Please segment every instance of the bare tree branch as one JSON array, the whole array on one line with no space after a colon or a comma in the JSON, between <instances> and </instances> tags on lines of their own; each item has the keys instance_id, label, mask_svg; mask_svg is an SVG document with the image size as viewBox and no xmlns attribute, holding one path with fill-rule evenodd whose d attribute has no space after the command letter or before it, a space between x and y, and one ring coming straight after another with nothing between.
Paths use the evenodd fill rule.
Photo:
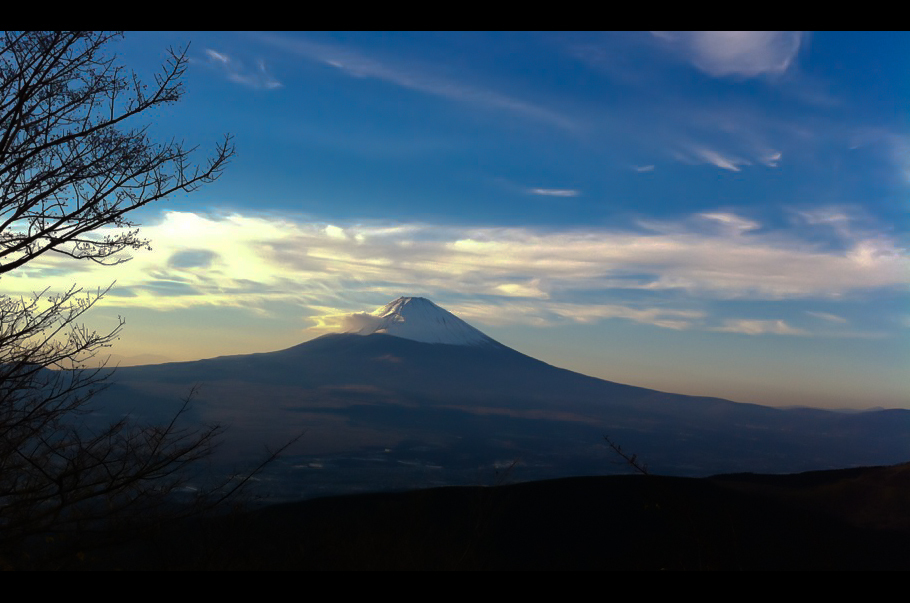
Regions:
<instances>
[{"instance_id":1,"label":"bare tree branch","mask_svg":"<svg viewBox=\"0 0 910 603\"><path fill-rule=\"evenodd\" d=\"M637 472L646 475L650 475L646 464L641 463L636 453L630 454L626 453L619 444L615 443L609 436L605 435L604 438L608 445L613 451L615 453L623 459L624 463L628 465Z\"/></svg>"},{"instance_id":2,"label":"bare tree branch","mask_svg":"<svg viewBox=\"0 0 910 603\"><path fill-rule=\"evenodd\" d=\"M151 88L105 53L105 46L121 34L100 32L6 32L0 32L0 277L50 252L76 259L114 265L127 260L120 252L147 247L128 215L132 211L177 192L189 192L217 179L235 152L229 135L215 147L214 155L197 163L194 149L177 142L156 144L147 137L147 125L133 123L150 109L178 101L183 93L182 80L188 64L187 51L171 49ZM155 513L168 506L174 492L186 479L185 470L211 453L221 432L220 426L183 427L194 391L166 425L138 425L124 419L103 427L90 417L92 396L109 385L111 371L103 366L89 367L88 362L102 353L120 336L124 320L104 334L82 326L81 319L111 288L88 293L75 286L62 293L37 292L27 299L0 294L0 567L14 566L17 546L30 538L107 529L121 521ZM232 480L204 493L204 505L214 504L233 494L247 480ZM101 237L98 231L111 226L116 230Z\"/></svg>"},{"instance_id":3,"label":"bare tree branch","mask_svg":"<svg viewBox=\"0 0 910 603\"><path fill-rule=\"evenodd\" d=\"M117 35L91 32L5 32L0 41L0 143L0 274L11 271L51 250L71 257L109 263L121 263L118 253L147 246L126 216L129 212L179 191L188 192L217 179L235 152L229 136L215 148L215 154L203 163L193 163L194 150L176 141L158 145L149 141L144 127L127 130L118 129L149 109L178 101L183 93L182 79L188 64L186 50L168 49L168 57L150 92L134 73L127 73L102 53L105 45ZM106 225L126 229L119 234L102 238L91 234Z\"/></svg>"}]
</instances>

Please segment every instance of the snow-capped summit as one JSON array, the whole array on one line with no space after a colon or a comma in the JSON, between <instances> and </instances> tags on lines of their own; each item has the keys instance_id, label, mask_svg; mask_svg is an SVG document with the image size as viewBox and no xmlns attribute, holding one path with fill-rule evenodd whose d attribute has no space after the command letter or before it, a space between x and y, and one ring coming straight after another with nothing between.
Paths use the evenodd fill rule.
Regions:
<instances>
[{"instance_id":1,"label":"snow-capped summit","mask_svg":"<svg viewBox=\"0 0 910 603\"><path fill-rule=\"evenodd\" d=\"M425 343L437 343L459 345L502 345L429 300L421 297L401 297L369 314L355 315L359 324L347 332L362 335L381 333Z\"/></svg>"}]
</instances>

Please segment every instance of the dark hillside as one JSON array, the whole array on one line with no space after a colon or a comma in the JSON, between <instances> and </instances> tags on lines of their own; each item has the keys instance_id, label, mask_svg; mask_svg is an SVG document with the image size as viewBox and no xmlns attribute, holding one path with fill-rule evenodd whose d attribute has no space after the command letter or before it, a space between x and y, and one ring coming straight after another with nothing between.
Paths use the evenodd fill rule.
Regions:
<instances>
[{"instance_id":1,"label":"dark hillside","mask_svg":"<svg viewBox=\"0 0 910 603\"><path fill-rule=\"evenodd\" d=\"M620 476L559 479L488 488L463 487L325 498L264 508L256 511L169 527L152 542L108 554L100 553L77 566L131 569L346 569L369 570L410 569L635 570L910 569L910 519L908 465L776 476L743 474L699 479L650 476ZM862 489L862 505L854 497Z\"/></svg>"}]
</instances>

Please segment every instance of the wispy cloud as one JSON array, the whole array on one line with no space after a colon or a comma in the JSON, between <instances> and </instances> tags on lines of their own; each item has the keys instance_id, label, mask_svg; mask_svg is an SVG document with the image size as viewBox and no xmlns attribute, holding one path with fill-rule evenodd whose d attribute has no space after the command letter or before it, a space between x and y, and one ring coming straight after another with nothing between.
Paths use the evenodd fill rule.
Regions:
<instances>
[{"instance_id":1,"label":"wispy cloud","mask_svg":"<svg viewBox=\"0 0 910 603\"><path fill-rule=\"evenodd\" d=\"M766 74L778 74L786 72L793 63L800 49L803 38L802 32L746 31L698 31L694 32L651 32L673 51L679 53L701 71L716 77L733 76L754 77Z\"/></svg>"},{"instance_id":2,"label":"wispy cloud","mask_svg":"<svg viewBox=\"0 0 910 603\"><path fill-rule=\"evenodd\" d=\"M527 191L532 194L545 196L568 197L576 197L580 195L580 191L572 189L556 189L536 188L532 188Z\"/></svg>"},{"instance_id":3,"label":"wispy cloud","mask_svg":"<svg viewBox=\"0 0 910 603\"><path fill-rule=\"evenodd\" d=\"M570 323L593 323L603 320L618 319L675 330L684 330L692 327L695 321L704 317L704 312L698 311L656 307L637 307L615 304L516 301L509 299L487 299L483 301L455 301L445 304L447 308L463 319L480 324L501 326L515 324L531 325L539 327ZM370 322L370 316L362 312L340 312L333 309L328 312L311 317L314 326L308 330L315 333L347 331L356 330Z\"/></svg>"},{"instance_id":4,"label":"wispy cloud","mask_svg":"<svg viewBox=\"0 0 910 603\"><path fill-rule=\"evenodd\" d=\"M685 100L672 107L657 109L663 112L656 124L642 124L642 130L655 129L649 139L661 142L669 155L683 163L693 165L709 164L725 170L740 172L748 168L757 169L778 168L788 161L817 148L819 133L787 115L770 115L750 105L751 100L745 99L738 102L717 102L709 100L692 103ZM836 127L832 126L820 134L827 138L836 136Z\"/></svg>"},{"instance_id":5,"label":"wispy cloud","mask_svg":"<svg viewBox=\"0 0 910 603\"><path fill-rule=\"evenodd\" d=\"M761 225L756 221L730 213L724 212L709 212L698 214L698 217L708 220L720 225L729 233L736 235L758 229Z\"/></svg>"},{"instance_id":6,"label":"wispy cloud","mask_svg":"<svg viewBox=\"0 0 910 603\"><path fill-rule=\"evenodd\" d=\"M212 60L218 62L225 65L229 65L231 62L230 58L226 55L211 49L206 49L205 52L208 57Z\"/></svg>"},{"instance_id":7,"label":"wispy cloud","mask_svg":"<svg viewBox=\"0 0 910 603\"><path fill-rule=\"evenodd\" d=\"M162 309L209 305L256 309L274 301L309 307L334 305L339 312L362 310L366 300L382 300L404 294L424 295L442 300L484 299L490 313L503 313L506 302L535 308L519 318L534 325L557 320L585 321L616 318L676 329L710 325L698 303L739 298L746 300L838 299L910 284L910 259L906 250L882 234L857 235L840 249L825 248L787 231L767 232L756 220L720 211L693 215L685 221L651 224L649 230L587 229L540 230L531 228L464 227L423 224L316 224L300 220L234 215L216 217L172 211L142 233L155 242L154 251L138 253L130 262L108 269L57 257L40 257L30 264L30 273L19 272L4 276L4 291L14 295L31 293L36 279L62 290L75 279L91 288L117 282L106 302L117 306ZM729 320L715 329L731 332L803 334L784 321ZM577 294L593 292L624 303L577 303ZM628 303L622 291L651 302Z\"/></svg>"},{"instance_id":8,"label":"wispy cloud","mask_svg":"<svg viewBox=\"0 0 910 603\"><path fill-rule=\"evenodd\" d=\"M541 283L539 279L533 279L526 282L511 282L499 284L494 287L494 291L499 295L507 297L517 297L546 298L550 295L541 288Z\"/></svg>"},{"instance_id":9,"label":"wispy cloud","mask_svg":"<svg viewBox=\"0 0 910 603\"><path fill-rule=\"evenodd\" d=\"M824 312L810 311L806 311L806 314L826 321L840 324L844 324L848 323L847 319L837 315L829 313Z\"/></svg>"},{"instance_id":10,"label":"wispy cloud","mask_svg":"<svg viewBox=\"0 0 910 603\"><path fill-rule=\"evenodd\" d=\"M615 318L677 330L689 328L693 325L693 320L704 318L706 314L701 311L654 307L632 307L624 305L610 304L551 303L542 305L542 309L563 318L582 323L591 323L601 320Z\"/></svg>"},{"instance_id":11,"label":"wispy cloud","mask_svg":"<svg viewBox=\"0 0 910 603\"><path fill-rule=\"evenodd\" d=\"M834 206L809 208L789 208L789 219L795 226L819 239L826 238L836 246L847 248L852 246L858 254L864 250L872 250L881 245L889 246L891 239L882 239L883 233L879 223L860 205L838 205ZM857 245L857 241L863 241L862 245Z\"/></svg>"},{"instance_id":12,"label":"wispy cloud","mask_svg":"<svg viewBox=\"0 0 910 603\"><path fill-rule=\"evenodd\" d=\"M765 165L769 167L778 167L779 163L782 158L782 153L778 151L767 151L760 157L760 161Z\"/></svg>"},{"instance_id":13,"label":"wispy cloud","mask_svg":"<svg viewBox=\"0 0 910 603\"><path fill-rule=\"evenodd\" d=\"M632 135L631 146L636 147L638 161L646 165L655 161L640 153L642 149L672 156L679 161L693 165L706 164L734 172L780 166L785 161L796 161L830 141L835 132L847 134L843 115L832 116L814 104L810 109L795 91L804 87L807 74L792 74L799 52L805 45L806 36L798 32L653 32L649 34L587 35L580 47L574 39L565 42L567 53L603 75L621 91L616 97L633 100L614 103L612 115L619 116L610 129ZM724 80L724 94L707 93L699 79L680 73L679 61ZM772 78L779 84L773 91L738 85L737 81L753 77ZM759 100L772 93L776 99L773 112ZM787 78L773 78L785 73L792 73Z\"/></svg>"},{"instance_id":14,"label":"wispy cloud","mask_svg":"<svg viewBox=\"0 0 910 603\"><path fill-rule=\"evenodd\" d=\"M733 155L725 153L699 145L693 145L676 154L677 159L685 163L696 164L710 164L722 169L737 172L741 171L741 166L750 165L749 161Z\"/></svg>"},{"instance_id":15,"label":"wispy cloud","mask_svg":"<svg viewBox=\"0 0 910 603\"><path fill-rule=\"evenodd\" d=\"M222 71L229 81L241 84L249 87L261 89L276 89L282 87L282 83L269 73L264 61L257 60L252 68L222 52L211 49L206 49L207 64Z\"/></svg>"},{"instance_id":16,"label":"wispy cloud","mask_svg":"<svg viewBox=\"0 0 910 603\"><path fill-rule=\"evenodd\" d=\"M710 330L725 332L739 333L751 335L771 334L786 335L806 335L809 333L802 329L792 327L783 320L764 320L742 319L729 319L723 321L723 326L718 327L714 327Z\"/></svg>"},{"instance_id":17,"label":"wispy cloud","mask_svg":"<svg viewBox=\"0 0 910 603\"><path fill-rule=\"evenodd\" d=\"M668 156L683 164L712 166L751 177L779 167L799 168L799 178L819 177L821 166L838 161L840 174L824 181L834 182L839 178L866 178L870 189L884 185L903 187L910 181L910 139L896 112L883 110L868 90L833 83L851 75L797 68L802 60L825 63L825 58L806 54L811 34L787 31L783 32L671 32L565 35L559 41L565 54L603 77L615 91L600 123L608 123L611 135L618 132L638 164L653 164ZM705 82L701 72L724 81ZM755 86L755 78L774 86ZM848 152L865 147L862 152Z\"/></svg>"},{"instance_id":18,"label":"wispy cloud","mask_svg":"<svg viewBox=\"0 0 910 603\"><path fill-rule=\"evenodd\" d=\"M855 216L852 216L849 209L842 207L823 207L804 210L794 210L806 223L814 225L823 225L830 226L839 232L845 235L849 235L849 224L855 221Z\"/></svg>"},{"instance_id":19,"label":"wispy cloud","mask_svg":"<svg viewBox=\"0 0 910 603\"><path fill-rule=\"evenodd\" d=\"M413 60L378 59L366 56L349 47L317 43L312 41L273 34L264 34L259 37L261 41L299 56L331 66L352 77L378 79L407 89L485 108L503 110L573 131L577 127L573 120L557 112L518 98L440 74L440 67L420 64Z\"/></svg>"}]
</instances>

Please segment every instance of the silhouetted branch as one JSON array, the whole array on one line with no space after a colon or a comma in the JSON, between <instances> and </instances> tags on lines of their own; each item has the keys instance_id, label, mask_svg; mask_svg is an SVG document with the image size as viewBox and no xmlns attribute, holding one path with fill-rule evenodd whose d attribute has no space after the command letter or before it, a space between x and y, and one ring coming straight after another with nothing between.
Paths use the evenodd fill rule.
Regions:
<instances>
[{"instance_id":1,"label":"silhouetted branch","mask_svg":"<svg viewBox=\"0 0 910 603\"><path fill-rule=\"evenodd\" d=\"M215 147L214 155L200 163L194 162L194 150L180 142L154 143L147 137L147 127L133 122L148 110L178 101L183 93L182 79L188 65L187 51L171 49L151 89L105 54L105 47L121 34L78 32L0 32L0 275L14 271L50 251L74 259L114 264L129 260L120 252L147 247L127 214L176 192L189 192L218 178L234 153L230 135ZM79 321L111 288L87 293L75 286L62 293L37 292L26 298L0 294L0 566L11 566L16 545L41 535L91 532L173 508L173 493L187 481L186 469L211 453L222 430L216 425L189 428L181 426L195 392L191 393L166 425L138 425L123 419L104 427L89 427L90 399L108 384L112 371L92 360L117 340L125 320L105 334L86 328ZM204 491L205 504L223 500L239 489Z\"/></svg>"},{"instance_id":2,"label":"silhouetted branch","mask_svg":"<svg viewBox=\"0 0 910 603\"><path fill-rule=\"evenodd\" d=\"M637 454L632 454L630 455L623 451L622 447L611 440L609 436L605 435L604 438L611 449L618 455L631 467L636 471L644 475L649 475L649 471L647 469L647 465L639 462Z\"/></svg>"},{"instance_id":3,"label":"silhouetted branch","mask_svg":"<svg viewBox=\"0 0 910 603\"><path fill-rule=\"evenodd\" d=\"M148 247L126 216L129 212L179 191L189 192L218 178L235 151L229 135L215 148L215 155L199 165L192 162L194 149L175 141L159 145L148 140L145 126L126 131L118 128L156 106L177 102L183 94L182 78L188 65L186 50L168 49L168 57L150 93L134 73L128 74L103 54L104 46L119 35L94 32L5 32L0 39L0 191L0 274L11 271L50 251L76 258L116 264L124 260L115 256L124 250ZM125 230L102 237L88 235L107 225Z\"/></svg>"}]
</instances>

